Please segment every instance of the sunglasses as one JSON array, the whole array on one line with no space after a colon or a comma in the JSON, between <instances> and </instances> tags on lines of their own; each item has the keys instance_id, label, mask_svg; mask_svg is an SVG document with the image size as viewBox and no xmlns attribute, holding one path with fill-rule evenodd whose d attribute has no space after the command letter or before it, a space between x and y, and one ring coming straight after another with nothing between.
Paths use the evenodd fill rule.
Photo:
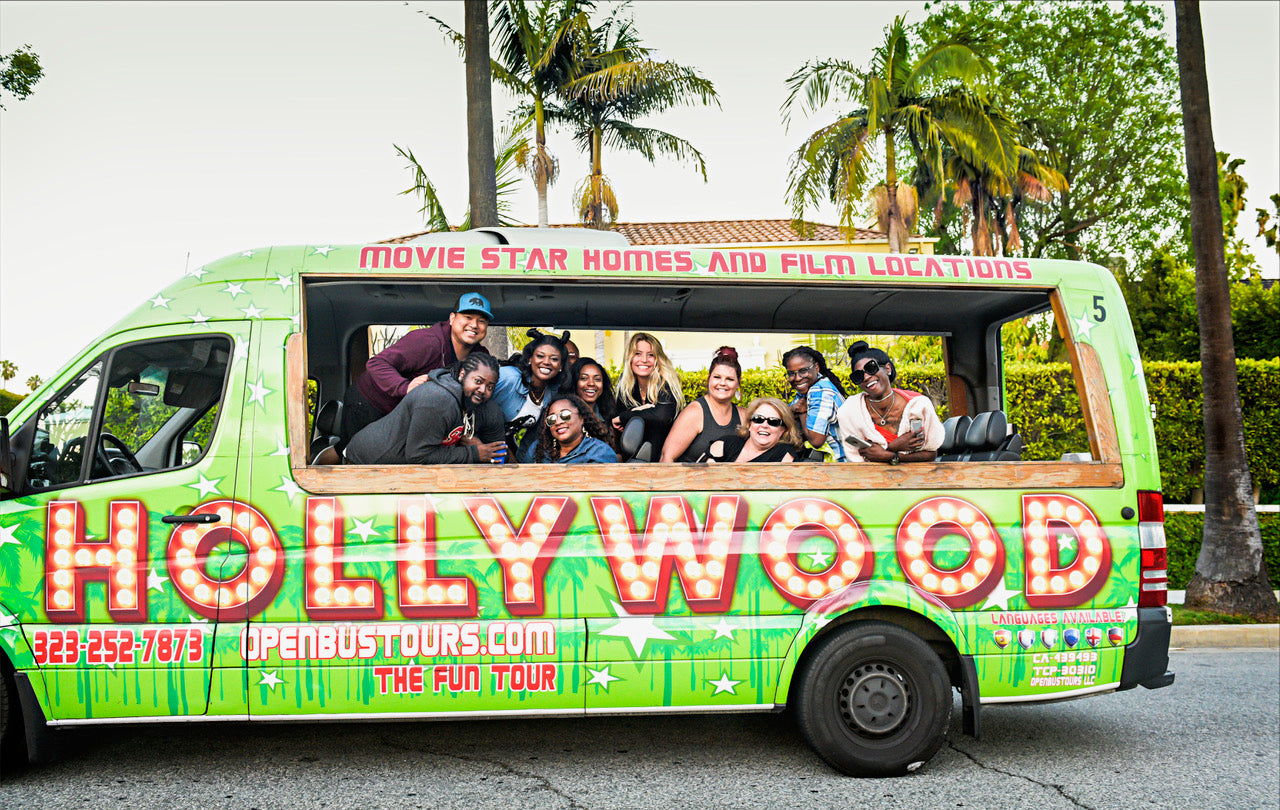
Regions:
<instances>
[{"instance_id":1,"label":"sunglasses","mask_svg":"<svg viewBox=\"0 0 1280 810\"><path fill-rule=\"evenodd\" d=\"M872 359L867 361L864 367L860 369L855 369L851 372L850 377L851 382L856 385L860 385L867 377L876 375L881 369L880 365L876 360Z\"/></svg>"},{"instance_id":2,"label":"sunglasses","mask_svg":"<svg viewBox=\"0 0 1280 810\"><path fill-rule=\"evenodd\" d=\"M557 413L547 413L546 420L547 425L553 427L562 422L569 422L573 417L577 415L576 411L569 409L564 409Z\"/></svg>"},{"instance_id":3,"label":"sunglasses","mask_svg":"<svg viewBox=\"0 0 1280 810\"><path fill-rule=\"evenodd\" d=\"M757 425L766 424L772 427L779 427L783 425L783 420L778 417L768 417L760 415L755 415L750 418L750 422Z\"/></svg>"}]
</instances>

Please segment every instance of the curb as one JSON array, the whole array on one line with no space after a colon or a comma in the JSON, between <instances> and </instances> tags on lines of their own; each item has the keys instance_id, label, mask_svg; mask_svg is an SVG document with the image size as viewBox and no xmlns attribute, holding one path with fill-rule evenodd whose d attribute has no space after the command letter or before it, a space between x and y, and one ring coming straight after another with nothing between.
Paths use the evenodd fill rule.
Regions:
<instances>
[{"instance_id":1,"label":"curb","mask_svg":"<svg viewBox=\"0 0 1280 810\"><path fill-rule=\"evenodd\" d=\"M1255 647L1275 649L1280 648L1280 624L1237 624L1235 625L1197 625L1173 626L1170 641L1170 649L1185 648L1230 647Z\"/></svg>"}]
</instances>

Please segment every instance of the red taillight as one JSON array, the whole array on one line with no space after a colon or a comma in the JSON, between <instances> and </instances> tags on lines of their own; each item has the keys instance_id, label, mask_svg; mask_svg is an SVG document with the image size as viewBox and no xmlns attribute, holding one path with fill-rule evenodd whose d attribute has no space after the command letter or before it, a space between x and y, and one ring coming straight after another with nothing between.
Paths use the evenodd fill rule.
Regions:
<instances>
[{"instance_id":1,"label":"red taillight","mask_svg":"<svg viewBox=\"0 0 1280 810\"><path fill-rule=\"evenodd\" d=\"M1162 607L1167 605L1167 549L1163 523L1163 498L1159 491L1138 491L1139 538L1141 550L1140 557L1140 578L1138 607Z\"/></svg>"}]
</instances>

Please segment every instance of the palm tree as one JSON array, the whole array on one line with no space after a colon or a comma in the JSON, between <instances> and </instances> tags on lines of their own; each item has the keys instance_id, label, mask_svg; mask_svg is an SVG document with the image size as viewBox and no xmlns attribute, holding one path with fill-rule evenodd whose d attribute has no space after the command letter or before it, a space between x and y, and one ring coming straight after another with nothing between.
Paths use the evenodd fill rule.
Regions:
<instances>
[{"instance_id":1,"label":"palm tree","mask_svg":"<svg viewBox=\"0 0 1280 810\"><path fill-rule=\"evenodd\" d=\"M577 59L571 80L561 89L562 105L548 106L547 113L555 121L569 126L579 147L589 154L591 171L576 192L582 223L604 230L618 217L617 198L601 167L604 146L638 152L652 163L660 155L691 163L706 180L706 163L701 153L686 140L665 131L634 125L635 119L679 105L696 103L720 105L713 84L693 69L653 58L653 51L642 43L631 19L623 15L629 8L624 3L599 26L592 29Z\"/></svg>"},{"instance_id":2,"label":"palm tree","mask_svg":"<svg viewBox=\"0 0 1280 810\"><path fill-rule=\"evenodd\" d=\"M528 139L527 134L530 122L526 120L519 123L506 133L495 157L496 220L493 225L520 225L519 221L511 217L510 195L514 192L519 180L517 175L518 155L528 150ZM409 162L406 167L413 174L413 184L399 194L417 196L423 202L419 212L424 215L424 228L431 232L448 231L454 229L446 214L438 189L412 151L393 144L394 150ZM484 226L474 220L469 207L458 227L462 230Z\"/></svg>"},{"instance_id":3,"label":"palm tree","mask_svg":"<svg viewBox=\"0 0 1280 810\"><path fill-rule=\"evenodd\" d=\"M589 33L589 21L586 12L592 8L591 0L542 0L531 8L518 0L503 0L494 6L491 32L495 40L497 55L492 64L493 79L527 100L524 113L533 119L535 134L533 149L526 148L517 155L517 164L533 178L538 195L538 226L548 226L547 188L558 176L558 162L545 147L546 103L569 81L576 49Z\"/></svg>"},{"instance_id":4,"label":"palm tree","mask_svg":"<svg viewBox=\"0 0 1280 810\"><path fill-rule=\"evenodd\" d=\"M879 228L888 234L890 251L903 253L918 211L918 194L910 184L899 182L896 157L900 142L908 142L918 159L931 165L935 176L943 176L942 149L944 142L960 153L972 155L977 165L990 166L1006 178L1015 175L1017 164L1013 127L1006 117L994 117L978 83L991 72L979 55L964 42L944 42L933 46L914 59L902 16L887 29L885 42L876 49L869 68L863 71L844 59L809 61L787 79L790 92L781 109L786 126L795 107L812 114L833 100L856 105L855 109L809 136L792 158L787 194L796 220L803 220L805 210L827 198L839 207L841 224L852 227L857 203L865 196L875 146L883 141L887 178L870 190Z\"/></svg>"},{"instance_id":5,"label":"palm tree","mask_svg":"<svg viewBox=\"0 0 1280 810\"><path fill-rule=\"evenodd\" d=\"M1230 614L1245 614L1274 620L1280 612L1268 578L1246 454L1231 319L1229 286L1224 257L1223 226L1217 163L1212 131L1199 4L1193 0L1175 0L1176 36L1191 207L1192 236L1196 262L1196 299L1199 312L1205 443L1205 509L1203 541L1193 577L1187 587L1187 605Z\"/></svg>"},{"instance_id":6,"label":"palm tree","mask_svg":"<svg viewBox=\"0 0 1280 810\"><path fill-rule=\"evenodd\" d=\"M499 224L496 189L494 183L495 165L488 28L486 0L464 0L464 26L467 42L465 50L467 110L469 194L471 220L478 226L494 226Z\"/></svg>"}]
</instances>

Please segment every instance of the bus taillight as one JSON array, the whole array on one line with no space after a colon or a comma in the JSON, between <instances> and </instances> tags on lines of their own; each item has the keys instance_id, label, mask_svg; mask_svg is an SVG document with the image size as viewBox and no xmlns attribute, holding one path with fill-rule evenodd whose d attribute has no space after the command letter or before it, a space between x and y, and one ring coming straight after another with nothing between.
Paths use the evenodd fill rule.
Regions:
<instances>
[{"instance_id":1,"label":"bus taillight","mask_svg":"<svg viewBox=\"0 0 1280 810\"><path fill-rule=\"evenodd\" d=\"M1140 588L1138 602L1138 607L1162 607L1167 605L1168 585L1166 537L1163 524L1164 516L1162 493L1155 491L1138 491L1139 536L1140 544Z\"/></svg>"}]
</instances>

